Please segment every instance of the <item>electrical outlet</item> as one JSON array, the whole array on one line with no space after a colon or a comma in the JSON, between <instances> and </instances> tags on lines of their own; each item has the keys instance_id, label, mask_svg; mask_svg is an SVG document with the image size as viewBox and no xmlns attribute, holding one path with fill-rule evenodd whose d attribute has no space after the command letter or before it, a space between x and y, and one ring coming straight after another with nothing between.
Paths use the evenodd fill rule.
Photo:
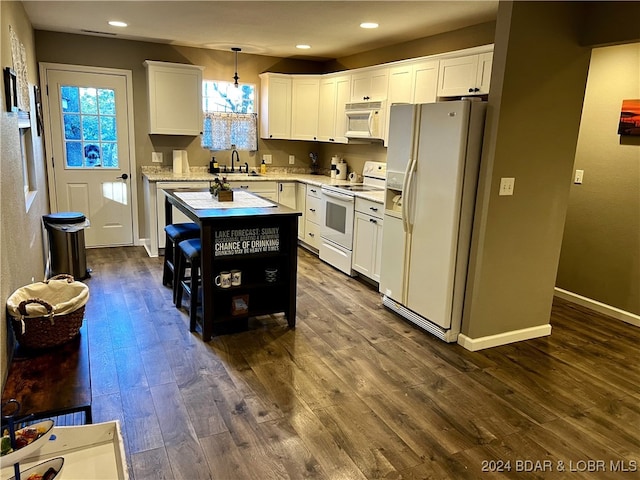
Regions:
<instances>
[{"instance_id":1,"label":"electrical outlet","mask_svg":"<svg viewBox=\"0 0 640 480\"><path fill-rule=\"evenodd\" d=\"M152 152L152 162L155 163L162 163L163 161L163 153L161 152Z\"/></svg>"},{"instance_id":2,"label":"electrical outlet","mask_svg":"<svg viewBox=\"0 0 640 480\"><path fill-rule=\"evenodd\" d=\"M501 178L499 194L501 196L508 196L513 195L514 190L515 178L508 177Z\"/></svg>"},{"instance_id":3,"label":"electrical outlet","mask_svg":"<svg viewBox=\"0 0 640 480\"><path fill-rule=\"evenodd\" d=\"M584 170L581 170L579 169L575 171L574 184L582 184L583 182Z\"/></svg>"},{"instance_id":4,"label":"electrical outlet","mask_svg":"<svg viewBox=\"0 0 640 480\"><path fill-rule=\"evenodd\" d=\"M289 163L290 165L294 165L295 163L295 155L289 155Z\"/></svg>"},{"instance_id":5,"label":"electrical outlet","mask_svg":"<svg viewBox=\"0 0 640 480\"><path fill-rule=\"evenodd\" d=\"M268 154L263 154L262 156L262 160L266 163L264 164L272 164L272 155Z\"/></svg>"}]
</instances>

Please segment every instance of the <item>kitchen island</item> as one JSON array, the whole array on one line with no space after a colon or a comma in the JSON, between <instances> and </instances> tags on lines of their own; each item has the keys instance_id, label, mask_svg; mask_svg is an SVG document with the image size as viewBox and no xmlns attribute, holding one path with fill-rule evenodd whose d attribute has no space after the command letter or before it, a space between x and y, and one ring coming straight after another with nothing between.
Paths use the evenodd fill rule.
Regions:
<instances>
[{"instance_id":1,"label":"kitchen island","mask_svg":"<svg viewBox=\"0 0 640 480\"><path fill-rule=\"evenodd\" d=\"M297 227L299 212L259 197L248 192L236 192L237 202L217 202L206 189L176 190L166 190L165 220L167 225L172 223L172 205L201 227L202 313L202 341L208 341L215 335L246 328L249 317L277 313L285 313L289 327L295 327L297 280ZM216 286L215 279L221 271L241 270L241 284L223 288Z\"/></svg>"}]
</instances>

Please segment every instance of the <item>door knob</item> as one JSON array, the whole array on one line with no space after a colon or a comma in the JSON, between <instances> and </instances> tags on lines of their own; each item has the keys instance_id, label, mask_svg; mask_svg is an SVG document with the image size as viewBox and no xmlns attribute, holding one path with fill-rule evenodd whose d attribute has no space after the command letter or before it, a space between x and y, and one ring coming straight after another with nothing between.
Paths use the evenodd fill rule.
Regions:
<instances>
[{"instance_id":1,"label":"door knob","mask_svg":"<svg viewBox=\"0 0 640 480\"><path fill-rule=\"evenodd\" d=\"M117 177L116 178L116 179L120 179L127 180L129 178L128 174L124 173L121 176Z\"/></svg>"}]
</instances>

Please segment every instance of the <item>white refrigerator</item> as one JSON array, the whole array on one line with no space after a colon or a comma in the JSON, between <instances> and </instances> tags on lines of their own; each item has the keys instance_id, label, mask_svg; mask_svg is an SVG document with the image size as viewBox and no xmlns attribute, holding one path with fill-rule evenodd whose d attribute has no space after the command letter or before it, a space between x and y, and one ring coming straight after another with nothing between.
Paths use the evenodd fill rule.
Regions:
<instances>
[{"instance_id":1,"label":"white refrigerator","mask_svg":"<svg viewBox=\"0 0 640 480\"><path fill-rule=\"evenodd\" d=\"M384 305L430 333L447 342L456 342L460 330L463 307L486 107L486 102L465 100L415 105L407 104L391 105L387 163L387 172L380 286Z\"/></svg>"}]
</instances>

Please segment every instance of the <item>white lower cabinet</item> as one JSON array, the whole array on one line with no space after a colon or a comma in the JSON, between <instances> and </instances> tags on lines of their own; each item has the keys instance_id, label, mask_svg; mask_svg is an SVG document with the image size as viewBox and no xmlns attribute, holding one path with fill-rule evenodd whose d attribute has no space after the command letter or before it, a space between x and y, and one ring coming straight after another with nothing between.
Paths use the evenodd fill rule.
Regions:
<instances>
[{"instance_id":1,"label":"white lower cabinet","mask_svg":"<svg viewBox=\"0 0 640 480\"><path fill-rule=\"evenodd\" d=\"M306 191L305 212L305 230L304 243L311 247L317 251L319 250L321 238L320 237L321 233L320 229L322 214L322 209L321 188L311 185L307 185Z\"/></svg>"},{"instance_id":2,"label":"white lower cabinet","mask_svg":"<svg viewBox=\"0 0 640 480\"><path fill-rule=\"evenodd\" d=\"M354 237L352 263L352 269L360 274L365 276L377 282L380 282L380 273L382 246L383 216L383 205L379 203L359 198L356 198L354 222Z\"/></svg>"},{"instance_id":3,"label":"white lower cabinet","mask_svg":"<svg viewBox=\"0 0 640 480\"><path fill-rule=\"evenodd\" d=\"M273 181L252 181L248 182L234 181L230 181L229 183L232 189L238 189L252 192L263 198L277 202L278 200L277 182Z\"/></svg>"},{"instance_id":4,"label":"white lower cabinet","mask_svg":"<svg viewBox=\"0 0 640 480\"><path fill-rule=\"evenodd\" d=\"M302 183L296 182L296 208L303 214L299 217L298 224L298 239L304 241L305 237L306 208L306 184Z\"/></svg>"}]
</instances>

